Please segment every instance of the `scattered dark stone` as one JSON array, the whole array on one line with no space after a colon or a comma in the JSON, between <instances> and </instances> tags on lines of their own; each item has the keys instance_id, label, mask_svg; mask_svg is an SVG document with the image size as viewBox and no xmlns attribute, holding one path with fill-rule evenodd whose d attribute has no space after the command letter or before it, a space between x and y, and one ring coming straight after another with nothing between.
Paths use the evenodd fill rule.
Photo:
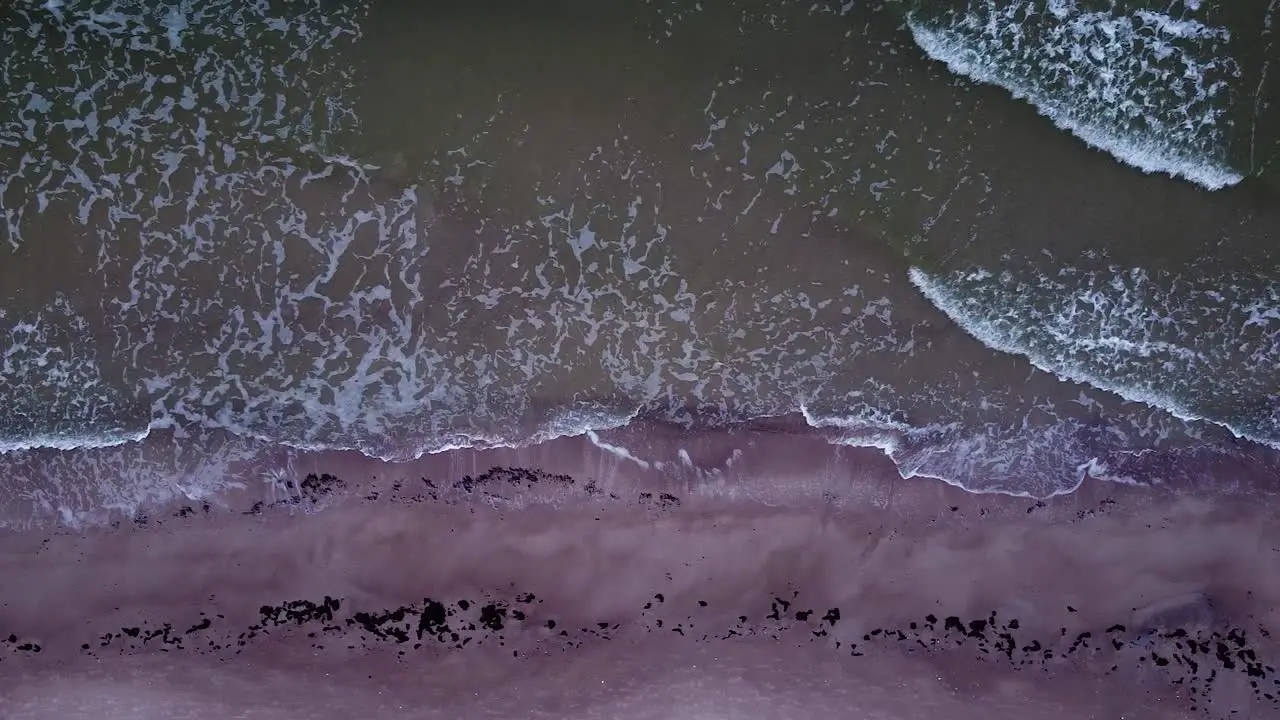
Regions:
<instances>
[{"instance_id":1,"label":"scattered dark stone","mask_svg":"<svg viewBox=\"0 0 1280 720\"><path fill-rule=\"evenodd\" d=\"M1227 633L1227 639L1239 647L1243 647L1246 643L1246 639L1245 634L1237 629L1233 628Z\"/></svg>"},{"instance_id":2,"label":"scattered dark stone","mask_svg":"<svg viewBox=\"0 0 1280 720\"><path fill-rule=\"evenodd\" d=\"M1092 634L1086 631L1078 634L1068 650L1068 654L1072 653L1078 649L1081 645L1087 647L1087 640L1091 638Z\"/></svg>"},{"instance_id":3,"label":"scattered dark stone","mask_svg":"<svg viewBox=\"0 0 1280 720\"><path fill-rule=\"evenodd\" d=\"M539 469L532 469L516 467L503 468L495 466L473 479L469 474L453 484L453 488L471 495L478 488L505 486L527 488L542 482L550 482L571 485L575 482L571 476L564 474L552 474ZM435 485L423 477L424 483L434 489Z\"/></svg>"},{"instance_id":4,"label":"scattered dark stone","mask_svg":"<svg viewBox=\"0 0 1280 720\"><path fill-rule=\"evenodd\" d=\"M496 604L491 603L481 608L480 624L484 627L493 631L498 631L504 628L507 612L506 608Z\"/></svg>"},{"instance_id":5,"label":"scattered dark stone","mask_svg":"<svg viewBox=\"0 0 1280 720\"><path fill-rule=\"evenodd\" d=\"M344 632L346 625L364 638L348 646L353 650L379 640L400 645L408 643L415 622L419 641L429 637L456 649L492 641L505 645L506 618L524 622L526 615L501 602L476 603L463 599L450 607L427 598L419 605L354 614L342 621L334 621L342 602L327 596L320 601L299 600L258 608L262 623L249 626L235 638L202 638L195 651L236 652L277 625L312 625L301 631L314 640L318 633ZM1245 632L1235 627L1220 633L1175 627L1148 635L1152 645L1145 648L1140 660L1174 675L1167 680L1190 690L1192 698L1208 692L1220 671L1237 671L1246 678L1258 698L1275 698L1262 684L1275 669L1260 661ZM931 652L968 643L983 654L1015 666L1033 664L1046 667L1083 647L1094 653L1133 647L1121 637L1107 637L1112 648L1089 646L1090 632L1079 632L1067 651L1056 652L1035 639L1020 646L1009 631L1020 629L1016 618L1001 625L994 610L987 618L965 621L950 615L935 629L938 618L929 614L924 625L913 621L901 628L876 628L862 637L869 643L875 638L910 641L907 652ZM750 626L746 615L737 616L739 624L722 638L764 635L779 640L782 633L789 631L812 642L822 640L842 649L842 641L830 639L827 629L842 618L839 608L828 609L817 625L797 626L790 622L808 623L814 619L816 610L790 610L794 603L774 596L768 618L777 624ZM136 652L148 646L165 652L184 649L183 636L212 629L212 619L203 616L183 634L176 634L169 624L121 628L119 636L108 633L100 637L100 647L114 646L121 652ZM576 631L559 630L554 620L546 620L543 625L565 639L564 649L580 647L585 634L609 640L622 625L597 622ZM667 629L689 639L700 638L689 623L667 624L653 617L649 629ZM469 610L474 603L479 620L466 620L459 612ZM1108 636L1126 632L1125 625L1112 625L1105 630ZM26 652L40 652L40 645L28 642L16 649ZM536 601L532 594L515 595L515 601L526 604ZM863 656L857 644L849 644L850 655ZM664 604L665 596L656 593L654 600ZM405 657L406 649L395 650L396 657ZM17 635L9 635L8 643L17 644ZM83 643L80 650L89 652L91 643ZM412 649L421 649L423 642L414 642ZM1060 628L1060 636L1067 637L1067 628ZM323 649L324 645L312 642L312 648ZM698 607L708 607L708 602L699 600ZM1270 682L1280 688L1280 678ZM454 617L454 628L447 624Z\"/></svg>"},{"instance_id":6,"label":"scattered dark stone","mask_svg":"<svg viewBox=\"0 0 1280 720\"><path fill-rule=\"evenodd\" d=\"M285 492L286 496L284 500L273 503L273 505L299 505L304 503L315 505L326 496L333 494L346 487L346 483L340 479L328 473L321 474L311 473L299 482L277 481L277 488ZM377 500L376 491L371 499Z\"/></svg>"},{"instance_id":7,"label":"scattered dark stone","mask_svg":"<svg viewBox=\"0 0 1280 720\"><path fill-rule=\"evenodd\" d=\"M446 608L442 603L426 598L423 602L423 608L419 620L417 631L417 638L422 639L424 635L438 636L449 631Z\"/></svg>"}]
</instances>

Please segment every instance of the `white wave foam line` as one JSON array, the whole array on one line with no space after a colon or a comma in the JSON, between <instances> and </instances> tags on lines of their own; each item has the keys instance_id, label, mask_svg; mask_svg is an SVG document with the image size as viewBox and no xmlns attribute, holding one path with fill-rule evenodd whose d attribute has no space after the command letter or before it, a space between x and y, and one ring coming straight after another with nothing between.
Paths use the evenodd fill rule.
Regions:
<instances>
[{"instance_id":1,"label":"white wave foam line","mask_svg":"<svg viewBox=\"0 0 1280 720\"><path fill-rule=\"evenodd\" d=\"M114 434L104 433L72 435L44 435L26 436L15 439L0 439L0 455L40 449L52 449L64 451L116 447L144 440L149 436L151 428L147 427L137 432Z\"/></svg>"},{"instance_id":2,"label":"white wave foam line","mask_svg":"<svg viewBox=\"0 0 1280 720\"><path fill-rule=\"evenodd\" d=\"M1149 130L1123 134L1103 120L1106 114L1072 104L1069 92L1036 87L1034 83L1017 81L1009 73L1001 72L995 62L960 37L925 27L914 18L908 18L908 25L918 46L931 58L945 64L951 72L980 82L1004 88L1017 99L1028 102L1060 129L1071 133L1091 146L1106 152L1122 162L1150 174L1161 173L1183 178L1211 190L1217 190L1239 183L1244 176L1229 167L1210 158L1177 147L1158 131ZM1169 25L1165 30L1176 31L1179 26Z\"/></svg>"},{"instance_id":3,"label":"white wave foam line","mask_svg":"<svg viewBox=\"0 0 1280 720\"><path fill-rule=\"evenodd\" d=\"M380 452L365 445L338 441L316 442L271 436L243 426L210 421L203 424L205 430L226 432L238 437L304 452L357 452L369 458L391 463L416 461L425 456L466 449L524 448L566 437L587 436L594 444L625 459L631 460L647 468L649 464L621 447L610 445L601 440L596 433L626 427L639 416L640 408L625 411L598 409L565 409L526 437L452 431L435 438L425 437L415 446L399 452ZM106 433L74 435L37 435L8 440L0 438L0 455L40 449L73 450L88 450L112 448L146 440L153 430L175 429L179 427L172 417L162 416L138 432L117 434Z\"/></svg>"},{"instance_id":4,"label":"white wave foam line","mask_svg":"<svg viewBox=\"0 0 1280 720\"><path fill-rule=\"evenodd\" d=\"M206 423L206 429L225 431L237 436L304 452L357 452L366 457L390 463L414 462L425 456L470 449L519 449L538 445L561 438L585 436L600 447L622 457L627 449L603 444L596 433L625 427L638 417L640 408L624 411L598 409L566 409L523 438L493 433L449 431L437 437L421 437L416 445L396 451L380 451L359 443L334 440L319 442L271 436L237 424ZM153 423L153 427L172 427L172 422ZM643 465L645 461L633 456L627 458ZM389 422L394 418L384 417Z\"/></svg>"},{"instance_id":5,"label":"white wave foam line","mask_svg":"<svg viewBox=\"0 0 1280 720\"><path fill-rule=\"evenodd\" d=\"M990 349L1027 358L1034 367L1067 381L1088 385L1114 394L1127 401L1142 403L1165 411L1186 422L1208 422L1229 430L1235 437L1249 440L1273 448L1280 449L1280 442L1252 434L1226 423L1201 416L1184 403L1169 395L1118 384L1103 377L1062 364L1017 342L999 330L998 326L963 312L960 300L943 284L918 267L912 267L908 273L910 281L929 301L969 334Z\"/></svg>"},{"instance_id":6,"label":"white wave foam line","mask_svg":"<svg viewBox=\"0 0 1280 720\"><path fill-rule=\"evenodd\" d=\"M651 468L651 463L633 454L628 448L618 445L609 443L601 439L595 430L587 430L585 434L592 443L597 447L623 460L633 462L643 469L647 470Z\"/></svg>"},{"instance_id":7,"label":"white wave foam line","mask_svg":"<svg viewBox=\"0 0 1280 720\"><path fill-rule=\"evenodd\" d=\"M1028 491L996 487L985 488L968 486L954 478L912 470L904 469L898 456L904 451L903 439L912 428L904 424L861 416L845 415L818 415L803 404L798 408L807 423L812 428L837 428L850 432L846 436L833 440L833 444L855 447L878 449L893 462L895 470L901 479L919 478L939 481L973 495L998 495L1021 498L1043 500L1074 493L1083 483L1092 468L1101 467L1096 457L1075 467L1075 482L1069 486L1056 488L1046 495L1037 495Z\"/></svg>"}]
</instances>

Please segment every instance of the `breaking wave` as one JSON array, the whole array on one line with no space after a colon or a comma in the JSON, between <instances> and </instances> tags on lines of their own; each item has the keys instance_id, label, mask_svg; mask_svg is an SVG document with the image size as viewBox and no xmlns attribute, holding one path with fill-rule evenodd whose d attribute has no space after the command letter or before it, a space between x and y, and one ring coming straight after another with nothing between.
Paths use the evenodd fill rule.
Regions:
<instances>
[{"instance_id":1,"label":"breaking wave","mask_svg":"<svg viewBox=\"0 0 1280 720\"><path fill-rule=\"evenodd\" d=\"M1025 356L1039 368L1075 382L1086 383L1133 401L1164 409L1185 420L1207 420L1226 427L1237 436L1280 448L1280 286L1265 277L1188 278L1152 274L1138 268L1093 272L1067 266L1052 273L972 270L936 276L914 267L909 278L927 298L973 336L994 350Z\"/></svg>"},{"instance_id":2,"label":"breaking wave","mask_svg":"<svg viewBox=\"0 0 1280 720\"><path fill-rule=\"evenodd\" d=\"M1239 182L1243 177L1227 160L1229 111L1239 70L1227 51L1231 35L1229 29L1206 24L1195 18L1199 3L1185 3L1179 14L1167 6L1161 12L1130 2L1097 3L1072 0L1024 0L1016 2L974 1L961 11L950 10L940 14L913 13L907 23L918 45L933 59L945 63L955 74L1002 87L1029 103L1060 128L1146 173L1165 173L1216 190Z\"/></svg>"}]
</instances>

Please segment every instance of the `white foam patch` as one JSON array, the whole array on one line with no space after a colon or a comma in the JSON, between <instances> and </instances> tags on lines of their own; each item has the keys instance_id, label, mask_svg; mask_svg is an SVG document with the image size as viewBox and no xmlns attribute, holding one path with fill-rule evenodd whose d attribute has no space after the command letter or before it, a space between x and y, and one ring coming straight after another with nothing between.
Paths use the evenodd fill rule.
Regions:
<instances>
[{"instance_id":1,"label":"white foam patch","mask_svg":"<svg viewBox=\"0 0 1280 720\"><path fill-rule=\"evenodd\" d=\"M918 45L933 59L944 63L957 75L1005 88L1017 98L1027 101L1057 126L1139 170L1184 178L1213 191L1236 183L1243 178L1226 160L1228 120L1226 114L1232 100L1232 83L1239 74L1233 60L1224 54L1231 35L1226 28L1208 26L1194 19L1145 10L1089 11L1073 0L1050 0L1047 5L1025 1L1006 3L970 3L968 12L944 14L939 20L913 14L907 22Z\"/></svg>"},{"instance_id":2,"label":"white foam patch","mask_svg":"<svg viewBox=\"0 0 1280 720\"><path fill-rule=\"evenodd\" d=\"M356 121L343 95L352 82L351 68L329 62L336 48L358 36L359 6L346 7L338 13L314 1L286 9L269 3L201 2L142 3L135 0L82 0L14 8L13 17L27 20L0 29L0 42L16 49L2 69L9 91L0 96L0 148L13 148L7 174L0 172L0 209L14 246L23 243L22 220L60 198L77 203L79 223L86 224L97 201L124 206L154 184L169 188L172 175L185 163L217 165L244 146L293 145L295 149L325 150ZM116 208L116 218L146 220L145 207ZM23 182L42 178L32 192L22 192ZM154 58L167 58L167 71L158 71Z\"/></svg>"},{"instance_id":3,"label":"white foam patch","mask_svg":"<svg viewBox=\"0 0 1280 720\"><path fill-rule=\"evenodd\" d=\"M126 396L102 374L88 320L76 312L65 297L60 297L42 311L22 316L0 309L0 321L8 320L7 332L0 332L0 396L3 400L3 415L0 419L0 454L36 447L67 449L85 446L110 446L145 437L147 430L146 405Z\"/></svg>"}]
</instances>

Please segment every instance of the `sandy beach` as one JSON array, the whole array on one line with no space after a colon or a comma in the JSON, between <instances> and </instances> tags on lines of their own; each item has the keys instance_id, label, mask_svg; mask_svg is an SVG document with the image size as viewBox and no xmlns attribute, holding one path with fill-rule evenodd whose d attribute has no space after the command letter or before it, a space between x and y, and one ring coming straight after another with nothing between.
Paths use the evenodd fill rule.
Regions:
<instances>
[{"instance_id":1,"label":"sandy beach","mask_svg":"<svg viewBox=\"0 0 1280 720\"><path fill-rule=\"evenodd\" d=\"M460 450L394 466L351 454L296 454L291 471L211 502L174 505L97 529L29 530L0 536L0 669L0 718L93 717L666 718L947 717L968 718L1275 717L1275 643L1266 630L1280 622L1280 523L1266 507L1263 477L1211 493L1188 488L1139 488L1088 479L1076 493L1046 500L970 494L929 479L899 479L880 453L778 431L741 429L690 436L671 430L633 428L590 437L565 438L522 449Z\"/></svg>"}]
</instances>

